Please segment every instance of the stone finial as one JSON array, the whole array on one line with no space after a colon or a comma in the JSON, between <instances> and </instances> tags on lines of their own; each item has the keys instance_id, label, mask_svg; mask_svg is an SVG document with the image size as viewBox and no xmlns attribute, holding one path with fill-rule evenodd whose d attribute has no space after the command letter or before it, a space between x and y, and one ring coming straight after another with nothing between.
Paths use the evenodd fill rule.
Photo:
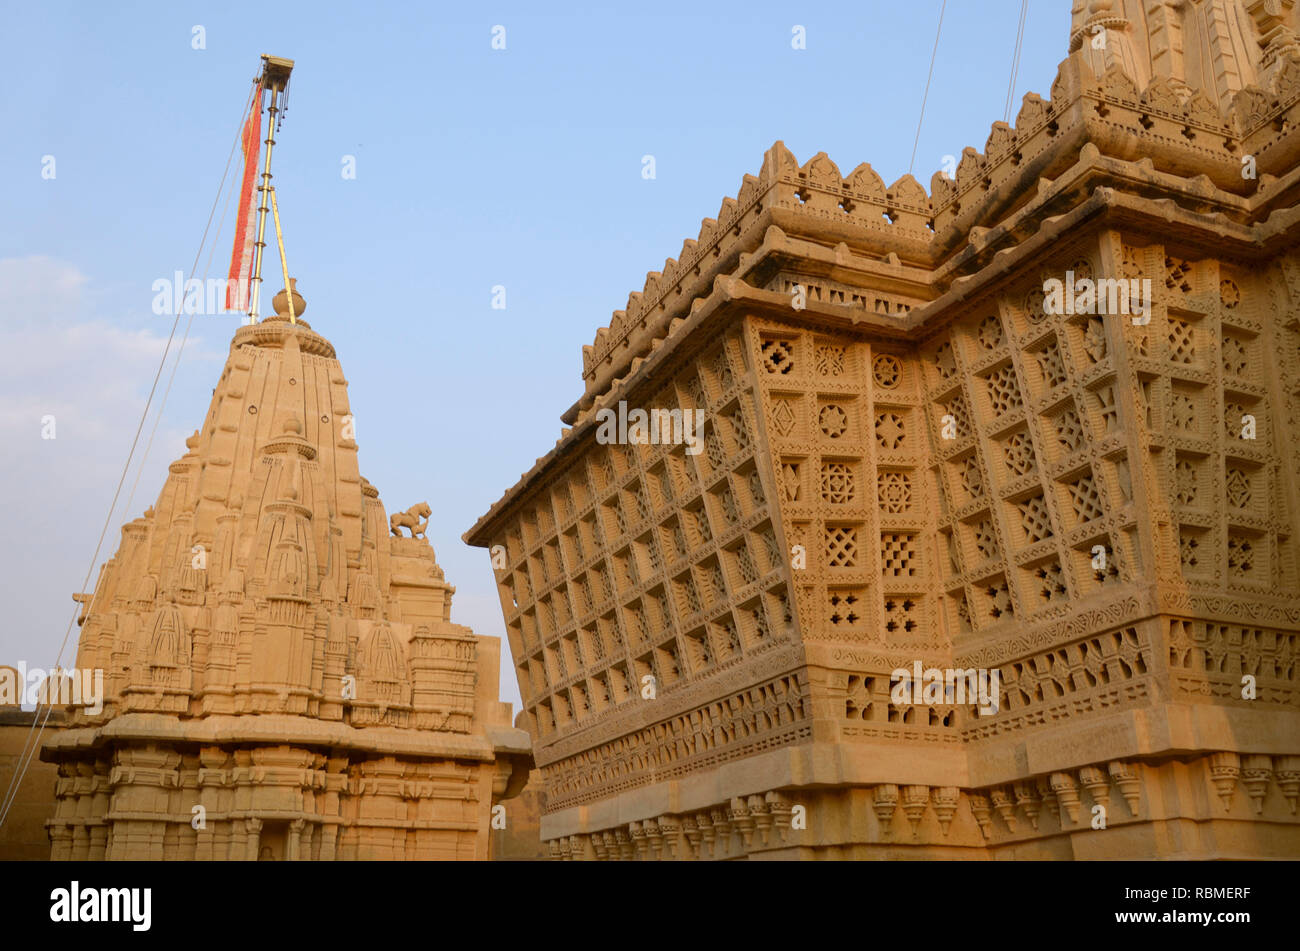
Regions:
<instances>
[{"instance_id":1,"label":"stone finial","mask_svg":"<svg viewBox=\"0 0 1300 951\"><path fill-rule=\"evenodd\" d=\"M894 784L881 784L873 787L873 800L872 807L883 831L888 832L891 820L897 805L898 797L898 787Z\"/></svg>"},{"instance_id":2,"label":"stone finial","mask_svg":"<svg viewBox=\"0 0 1300 951\"><path fill-rule=\"evenodd\" d=\"M991 823L989 817L990 805L988 796L982 793L971 791L967 798L971 812L974 817L985 840L989 839L991 832Z\"/></svg>"},{"instance_id":3,"label":"stone finial","mask_svg":"<svg viewBox=\"0 0 1300 951\"><path fill-rule=\"evenodd\" d=\"M1280 756L1274 758L1274 764L1276 780L1282 792L1288 803L1291 814L1295 815L1297 811L1297 800L1300 795L1300 756Z\"/></svg>"},{"instance_id":4,"label":"stone finial","mask_svg":"<svg viewBox=\"0 0 1300 951\"><path fill-rule=\"evenodd\" d=\"M1240 779L1250 799L1255 813L1262 814L1264 800L1272 774L1272 759L1266 754L1251 754L1242 757Z\"/></svg>"},{"instance_id":5,"label":"stone finial","mask_svg":"<svg viewBox=\"0 0 1300 951\"><path fill-rule=\"evenodd\" d=\"M698 858L702 857L700 850L701 838L701 832L695 816L687 815L682 820L681 825L682 833L687 843L686 858Z\"/></svg>"},{"instance_id":6,"label":"stone finial","mask_svg":"<svg viewBox=\"0 0 1300 951\"><path fill-rule=\"evenodd\" d=\"M745 800L739 797L732 797L729 814L732 822L741 836L743 846L747 851L750 847L755 826L755 821Z\"/></svg>"},{"instance_id":7,"label":"stone finial","mask_svg":"<svg viewBox=\"0 0 1300 951\"><path fill-rule=\"evenodd\" d=\"M747 806L754 820L760 844L768 845L770 832L773 822L773 817L768 808L767 801L760 795L750 795L747 800Z\"/></svg>"},{"instance_id":8,"label":"stone finial","mask_svg":"<svg viewBox=\"0 0 1300 951\"><path fill-rule=\"evenodd\" d=\"M1054 792L1061 807L1071 823L1076 823L1080 801L1077 788L1077 783L1073 776L1065 772L1058 772L1050 775L1048 782Z\"/></svg>"},{"instance_id":9,"label":"stone finial","mask_svg":"<svg viewBox=\"0 0 1300 951\"><path fill-rule=\"evenodd\" d=\"M782 793L774 791L765 793L765 798L769 811L773 817L773 824L778 833L781 842L786 842L787 832L790 831L793 817L793 804L789 798Z\"/></svg>"},{"instance_id":10,"label":"stone finial","mask_svg":"<svg viewBox=\"0 0 1300 951\"><path fill-rule=\"evenodd\" d=\"M701 812L695 816L696 824L700 834L702 845L701 857L715 855L714 846L716 835L713 819L709 812Z\"/></svg>"},{"instance_id":11,"label":"stone finial","mask_svg":"<svg viewBox=\"0 0 1300 951\"><path fill-rule=\"evenodd\" d=\"M663 854L670 860L677 860L680 856L680 849L682 837L682 822L678 817L670 815L663 815L658 817L656 821L659 834L661 838Z\"/></svg>"},{"instance_id":12,"label":"stone finial","mask_svg":"<svg viewBox=\"0 0 1300 951\"><path fill-rule=\"evenodd\" d=\"M937 787L931 790L933 808L939 821L942 833L946 838L960 799L960 790L954 786L947 786L943 787Z\"/></svg>"},{"instance_id":13,"label":"stone finial","mask_svg":"<svg viewBox=\"0 0 1300 951\"><path fill-rule=\"evenodd\" d=\"M650 852L650 858L657 861L663 857L663 832L656 819L647 819L641 824Z\"/></svg>"},{"instance_id":14,"label":"stone finial","mask_svg":"<svg viewBox=\"0 0 1300 951\"><path fill-rule=\"evenodd\" d=\"M1010 832L1016 832L1015 806L1005 788L1000 787L990 790L990 797L994 810Z\"/></svg>"},{"instance_id":15,"label":"stone finial","mask_svg":"<svg viewBox=\"0 0 1300 951\"><path fill-rule=\"evenodd\" d=\"M1088 791L1094 802L1101 805L1105 808L1109 808L1109 799L1110 779L1107 773L1096 766L1089 766L1080 768L1079 775L1080 780Z\"/></svg>"},{"instance_id":16,"label":"stone finial","mask_svg":"<svg viewBox=\"0 0 1300 951\"><path fill-rule=\"evenodd\" d=\"M289 296L283 288L272 300L272 306L276 317L286 319L290 318L289 303ZM288 292L292 294L293 306L293 316L298 319L304 314L306 307L305 300L296 288L296 278L289 278L290 287Z\"/></svg>"},{"instance_id":17,"label":"stone finial","mask_svg":"<svg viewBox=\"0 0 1300 951\"><path fill-rule=\"evenodd\" d=\"M620 841L614 830L607 830L601 835L605 851L611 861L617 861L626 858L622 853Z\"/></svg>"},{"instance_id":18,"label":"stone finial","mask_svg":"<svg viewBox=\"0 0 1300 951\"><path fill-rule=\"evenodd\" d=\"M585 859L585 852L586 836L577 834L569 835L569 848L570 860L580 860Z\"/></svg>"},{"instance_id":19,"label":"stone finial","mask_svg":"<svg viewBox=\"0 0 1300 951\"><path fill-rule=\"evenodd\" d=\"M913 837L918 836L920 823L930 798L930 788L925 785L913 784L902 787L904 813L910 824Z\"/></svg>"},{"instance_id":20,"label":"stone finial","mask_svg":"<svg viewBox=\"0 0 1300 951\"><path fill-rule=\"evenodd\" d=\"M1036 777L1034 784L1042 803L1054 819L1059 821L1060 811L1060 803L1047 775Z\"/></svg>"},{"instance_id":21,"label":"stone finial","mask_svg":"<svg viewBox=\"0 0 1300 951\"><path fill-rule=\"evenodd\" d=\"M1013 784L1013 790L1016 802L1028 819L1032 828L1037 832L1038 826L1038 817L1041 811L1041 802L1034 785L1027 781L1019 781Z\"/></svg>"},{"instance_id":22,"label":"stone finial","mask_svg":"<svg viewBox=\"0 0 1300 951\"><path fill-rule=\"evenodd\" d=\"M614 830L614 836L620 858L626 861L632 859L635 853L633 844L627 830L620 828Z\"/></svg>"},{"instance_id":23,"label":"stone finial","mask_svg":"<svg viewBox=\"0 0 1300 951\"><path fill-rule=\"evenodd\" d=\"M647 855L647 848L646 831L641 821L634 821L628 824L628 834L630 837L638 860L645 860Z\"/></svg>"}]
</instances>

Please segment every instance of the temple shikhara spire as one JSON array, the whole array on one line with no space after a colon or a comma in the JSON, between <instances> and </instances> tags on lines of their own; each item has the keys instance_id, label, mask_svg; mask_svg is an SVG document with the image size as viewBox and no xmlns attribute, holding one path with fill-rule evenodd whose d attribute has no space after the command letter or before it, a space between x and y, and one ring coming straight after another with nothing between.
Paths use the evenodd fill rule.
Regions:
<instances>
[{"instance_id":1,"label":"temple shikhara spire","mask_svg":"<svg viewBox=\"0 0 1300 951\"><path fill-rule=\"evenodd\" d=\"M491 808L523 787L529 764L528 737L511 726L509 705L497 701L499 642L451 622L452 593L423 530L435 512L424 502L392 517L361 471L347 382L333 346L302 318L307 305L284 270L287 288L273 299L274 313L235 332L206 417L173 463L156 504L123 528L119 549L102 568L92 597L84 597L77 667L106 671L103 711L78 710L65 730L47 740L42 756L59 764L56 814L49 824L55 859L249 859L486 858ZM270 186L270 130L253 266L252 312L256 314L265 211L276 206ZM272 127L290 62L266 57Z\"/></svg>"},{"instance_id":2,"label":"temple shikhara spire","mask_svg":"<svg viewBox=\"0 0 1300 951\"><path fill-rule=\"evenodd\" d=\"M1047 95L1026 94L1013 124L995 121L982 151L966 147L953 174L887 182L866 162L845 172L822 152L801 163L778 141L740 188L582 349L582 388L559 439L464 536L489 551L546 801L541 830L553 857L578 859L899 858L1262 858L1300 855L1300 438L1300 48L1294 0L1078 0L1071 13L1065 57Z\"/></svg>"}]
</instances>

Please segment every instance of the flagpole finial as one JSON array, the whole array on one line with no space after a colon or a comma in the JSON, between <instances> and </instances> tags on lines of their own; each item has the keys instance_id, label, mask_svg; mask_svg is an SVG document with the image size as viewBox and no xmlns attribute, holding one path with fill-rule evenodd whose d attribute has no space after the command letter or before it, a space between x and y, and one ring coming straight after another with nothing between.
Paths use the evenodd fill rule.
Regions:
<instances>
[{"instance_id":1,"label":"flagpole finial","mask_svg":"<svg viewBox=\"0 0 1300 951\"><path fill-rule=\"evenodd\" d=\"M294 60L262 54L263 71L261 81L265 88L275 91L283 92L287 85L294 66Z\"/></svg>"}]
</instances>

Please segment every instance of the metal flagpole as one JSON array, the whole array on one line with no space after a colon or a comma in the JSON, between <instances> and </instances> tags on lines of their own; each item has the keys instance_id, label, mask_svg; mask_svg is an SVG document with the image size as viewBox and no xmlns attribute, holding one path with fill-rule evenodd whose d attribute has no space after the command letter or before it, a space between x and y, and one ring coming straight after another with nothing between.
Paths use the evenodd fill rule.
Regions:
<instances>
[{"instance_id":1,"label":"metal flagpole","mask_svg":"<svg viewBox=\"0 0 1300 951\"><path fill-rule=\"evenodd\" d=\"M278 112L279 95L285 90L293 67L293 61L263 54L263 84L271 90L266 148L262 180L259 190L261 199L258 210L258 224L254 252L251 301L249 314L253 324L258 320L262 279L261 273L265 241L266 214L270 209L272 189L270 184L272 153L275 142L276 119ZM288 291L288 282L286 276L286 291Z\"/></svg>"},{"instance_id":2,"label":"metal flagpole","mask_svg":"<svg viewBox=\"0 0 1300 951\"><path fill-rule=\"evenodd\" d=\"M290 322L296 324L296 318L295 307L284 245L275 189L271 188L270 193L276 234L283 275L285 291L288 303Z\"/></svg>"}]
</instances>

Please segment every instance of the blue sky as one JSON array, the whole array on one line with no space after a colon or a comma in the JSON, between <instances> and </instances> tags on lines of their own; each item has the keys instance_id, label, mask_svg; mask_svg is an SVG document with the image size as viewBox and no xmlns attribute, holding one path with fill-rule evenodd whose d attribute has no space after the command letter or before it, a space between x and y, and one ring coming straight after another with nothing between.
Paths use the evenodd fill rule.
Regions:
<instances>
[{"instance_id":1,"label":"blue sky","mask_svg":"<svg viewBox=\"0 0 1300 951\"><path fill-rule=\"evenodd\" d=\"M0 1L0 126L0 436L0 490L14 501L0 558L7 612L0 636L0 662L52 664L105 517L171 322L152 313L153 283L192 262L261 52L297 60L274 167L291 271L308 302L307 320L335 344L349 381L363 471L392 512L427 498L435 509L428 534L457 593L452 618L488 635L504 632L487 553L464 546L459 537L559 436L559 415L582 393L580 348L719 206L780 138L801 162L825 150L844 172L867 160L888 183L907 171L941 3L664 3L627 8L539 10L534 4L466 5L173 3L165 4L16 3ZM1020 5L1016 0L949 0L913 174L922 182L967 144L982 149L991 123L1003 117ZM153 503L171 462L202 418L237 318L198 316L130 510L115 510L101 561L117 546L118 526ZM1047 94L1068 40L1069 2L1030 0L1013 114L1026 90ZM233 208L219 236L210 275L222 277L229 255ZM57 439L40 439L44 414L57 418ZM506 661L501 698L519 701ZM491 309L493 286L506 287L506 310ZM506 49L491 49L493 26L505 26ZM806 28L806 50L791 49L794 26ZM641 177L644 155L654 155L656 178ZM340 174L347 155L355 156L356 179ZM47 154L55 158L55 178L40 174ZM194 26L202 26L205 49L192 49ZM283 283L272 257L267 288Z\"/></svg>"}]
</instances>

